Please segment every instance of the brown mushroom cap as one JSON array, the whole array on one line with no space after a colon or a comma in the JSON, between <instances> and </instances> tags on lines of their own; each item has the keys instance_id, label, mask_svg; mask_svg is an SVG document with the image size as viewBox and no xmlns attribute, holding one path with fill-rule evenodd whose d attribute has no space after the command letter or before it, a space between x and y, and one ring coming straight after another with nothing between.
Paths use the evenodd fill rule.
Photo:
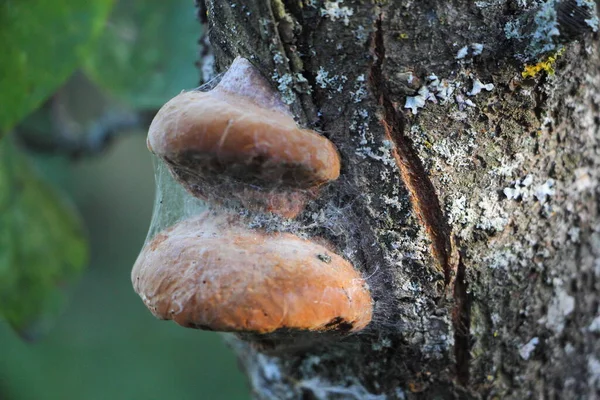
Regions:
<instances>
[{"instance_id":1,"label":"brown mushroom cap","mask_svg":"<svg viewBox=\"0 0 600 400\"><path fill-rule=\"evenodd\" d=\"M335 146L326 138L311 130L299 128L268 83L247 60L238 58L217 86L209 92L192 91L182 93L171 100L157 113L150 127L147 142L150 150L166 161L175 177L196 196L213 199L222 202L249 188L260 191L269 192L293 189L313 189L338 178L340 171L340 160Z\"/></svg>"},{"instance_id":2,"label":"brown mushroom cap","mask_svg":"<svg viewBox=\"0 0 600 400\"><path fill-rule=\"evenodd\" d=\"M215 215L208 212L193 219L181 222L154 237L141 252L132 271L132 281L135 289L151 312L160 319L171 319L182 326L220 331L267 333L283 330L324 331L328 330L357 331L368 325L372 316L372 300L365 282L349 262L320 245L287 233L267 233L250 230L241 226L231 216Z\"/></svg>"}]
</instances>

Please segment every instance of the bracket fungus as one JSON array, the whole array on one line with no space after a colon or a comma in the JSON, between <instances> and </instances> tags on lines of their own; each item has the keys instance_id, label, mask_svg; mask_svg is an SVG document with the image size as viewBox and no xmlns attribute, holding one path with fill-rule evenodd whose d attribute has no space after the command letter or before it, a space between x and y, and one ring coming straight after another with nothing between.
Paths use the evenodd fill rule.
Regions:
<instances>
[{"instance_id":1,"label":"bracket fungus","mask_svg":"<svg viewBox=\"0 0 600 400\"><path fill-rule=\"evenodd\" d=\"M157 114L148 133L148 148L161 159L177 182L186 188L183 208L175 201L164 203L160 187L149 237L133 268L131 277L134 289L157 318L173 320L182 326L219 331L236 332L247 339L257 341L274 339L269 334L296 332L356 332L367 326L372 319L373 301L366 282L350 263L329 249L329 245L318 238L304 239L291 233L275 232L249 228L240 216L239 206L259 212L271 212L287 218L296 217L311 196L316 196L321 185L338 178L340 171L340 159L335 146L327 139L313 131L299 128L278 94L246 59L237 58L217 86L208 92L193 91L182 93L167 103ZM210 211L187 208L198 197L214 204Z\"/></svg>"},{"instance_id":2,"label":"bracket fungus","mask_svg":"<svg viewBox=\"0 0 600 400\"><path fill-rule=\"evenodd\" d=\"M280 331L325 331L348 332L358 331L368 325L372 316L372 300L366 283L350 263L321 245L288 233L268 233L243 227L234 214L206 212L196 217L183 221L155 236L143 249L132 271L133 287L154 315L161 319L171 319L183 326L219 331L257 333L262 334Z\"/></svg>"},{"instance_id":3,"label":"bracket fungus","mask_svg":"<svg viewBox=\"0 0 600 400\"><path fill-rule=\"evenodd\" d=\"M290 218L295 217L302 209L305 203L321 185L338 178L340 171L340 159L335 146L326 138L311 130L299 128L292 116L268 81L246 59L238 57L215 88L207 92L197 91L184 92L172 99L160 109L150 126L147 143L150 150L166 162L175 178L195 196L224 205L232 205L232 201L236 201L246 208L271 212Z\"/></svg>"}]
</instances>

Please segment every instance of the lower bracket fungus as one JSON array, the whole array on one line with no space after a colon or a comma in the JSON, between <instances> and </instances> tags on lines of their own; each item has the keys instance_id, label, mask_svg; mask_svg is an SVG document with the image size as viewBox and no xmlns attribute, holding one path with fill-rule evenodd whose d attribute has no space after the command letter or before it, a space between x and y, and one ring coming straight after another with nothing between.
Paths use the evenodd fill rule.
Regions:
<instances>
[{"instance_id":1,"label":"lower bracket fungus","mask_svg":"<svg viewBox=\"0 0 600 400\"><path fill-rule=\"evenodd\" d=\"M132 271L132 281L135 289L151 312L160 319L171 319L182 326L210 330L231 332L270 333L282 330L355 332L369 325L372 315L372 300L366 283L350 263L321 245L288 233L268 233L245 228L234 215L208 211L198 216L181 222L156 235L143 249Z\"/></svg>"}]
</instances>

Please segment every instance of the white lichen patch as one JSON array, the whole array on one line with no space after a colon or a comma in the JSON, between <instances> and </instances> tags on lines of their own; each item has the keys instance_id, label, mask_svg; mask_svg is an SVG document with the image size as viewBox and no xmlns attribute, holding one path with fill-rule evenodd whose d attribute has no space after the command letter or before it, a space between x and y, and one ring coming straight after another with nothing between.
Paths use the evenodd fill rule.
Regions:
<instances>
[{"instance_id":1,"label":"white lichen patch","mask_svg":"<svg viewBox=\"0 0 600 400\"><path fill-rule=\"evenodd\" d=\"M287 73L281 76L276 72L272 75L272 79L277 83L277 88L281 95L282 101L287 104L292 104L295 99L295 95L293 91L293 86L294 80L291 74Z\"/></svg>"},{"instance_id":2,"label":"white lichen patch","mask_svg":"<svg viewBox=\"0 0 600 400\"><path fill-rule=\"evenodd\" d=\"M274 60L275 64L283 64L288 61L287 57L281 54L283 53L280 52L276 52L273 57L273 62Z\"/></svg>"},{"instance_id":3,"label":"white lichen patch","mask_svg":"<svg viewBox=\"0 0 600 400\"><path fill-rule=\"evenodd\" d=\"M335 384L318 377L301 380L295 384L302 390L303 393L310 392L313 398L320 400L324 400L334 398L338 398L362 400L386 400L386 395L376 395L371 393L365 388L357 382L347 385Z\"/></svg>"},{"instance_id":4,"label":"white lichen patch","mask_svg":"<svg viewBox=\"0 0 600 400\"><path fill-rule=\"evenodd\" d=\"M512 187L508 187L503 190L503 192L507 199L512 200L527 200L532 196L532 191L530 188L531 184L533 181L533 175L528 175L522 179L514 181Z\"/></svg>"},{"instance_id":5,"label":"white lichen patch","mask_svg":"<svg viewBox=\"0 0 600 400\"><path fill-rule=\"evenodd\" d=\"M366 85L366 79L364 74L360 74L357 78L355 82L355 90L350 92L352 99L354 103L360 103L368 95L368 91Z\"/></svg>"},{"instance_id":6,"label":"white lichen patch","mask_svg":"<svg viewBox=\"0 0 600 400\"><path fill-rule=\"evenodd\" d=\"M477 220L478 214L475 209L471 207L466 195L459 193L453 198L448 215L448 220L451 225L460 225L464 227L473 226ZM467 231L458 229L458 233L461 238L467 238L468 236Z\"/></svg>"},{"instance_id":7,"label":"white lichen patch","mask_svg":"<svg viewBox=\"0 0 600 400\"><path fill-rule=\"evenodd\" d=\"M596 178L595 180L592 174L592 170L586 167L577 168L574 172L574 181L572 187L576 192L580 193L592 190L596 188L598 184Z\"/></svg>"},{"instance_id":8,"label":"white lichen patch","mask_svg":"<svg viewBox=\"0 0 600 400\"><path fill-rule=\"evenodd\" d=\"M358 133L360 138L359 143L361 145L365 145L372 141L373 137L369 130L369 112L365 109L361 109L353 111L352 121L350 125L350 130Z\"/></svg>"},{"instance_id":9,"label":"white lichen patch","mask_svg":"<svg viewBox=\"0 0 600 400\"><path fill-rule=\"evenodd\" d=\"M518 153L514 155L513 159L509 161L504 156L500 160L500 165L491 169L489 172L489 174L495 177L511 177L515 175L515 171L521 167L525 159L523 153Z\"/></svg>"},{"instance_id":10,"label":"white lichen patch","mask_svg":"<svg viewBox=\"0 0 600 400\"><path fill-rule=\"evenodd\" d=\"M519 21L510 21L505 24L504 29L505 37L508 39L520 39L521 37L520 31L521 27Z\"/></svg>"},{"instance_id":11,"label":"white lichen patch","mask_svg":"<svg viewBox=\"0 0 600 400\"><path fill-rule=\"evenodd\" d=\"M274 72L272 76L273 81L277 83L277 88L280 93L282 101L286 104L291 104L295 101L296 97L294 90L294 85L299 84L307 84L308 82L306 78L300 73L295 73L291 74L287 73L281 76L280 76L278 72ZM310 92L310 89L307 91Z\"/></svg>"},{"instance_id":12,"label":"white lichen patch","mask_svg":"<svg viewBox=\"0 0 600 400\"><path fill-rule=\"evenodd\" d=\"M431 150L440 156L440 158L446 162L446 164L455 167L469 167L472 163L472 155L475 148L477 148L474 137L469 136L467 140L459 145L458 145L453 133L451 133L448 137L444 137L434 142L431 146ZM461 136L457 135L455 136L459 137Z\"/></svg>"},{"instance_id":13,"label":"white lichen patch","mask_svg":"<svg viewBox=\"0 0 600 400\"><path fill-rule=\"evenodd\" d=\"M539 185L534 188L534 196L540 203L544 204L548 198L554 195L556 191L555 186L555 180L550 178L543 183Z\"/></svg>"},{"instance_id":14,"label":"white lichen patch","mask_svg":"<svg viewBox=\"0 0 600 400\"><path fill-rule=\"evenodd\" d=\"M387 205L395 208L399 210L404 210L405 206L403 202L397 197L399 196L390 197L386 195L383 195L382 198L383 202Z\"/></svg>"},{"instance_id":15,"label":"white lichen patch","mask_svg":"<svg viewBox=\"0 0 600 400\"><path fill-rule=\"evenodd\" d=\"M416 96L407 96L404 108L411 109L413 115L417 114L419 109L425 107L427 101L435 103L441 102L443 104L447 103L451 98L452 94L461 86L460 82L447 80L440 80L435 74L431 74L426 80L427 83L420 88ZM410 74L409 79L413 76Z\"/></svg>"},{"instance_id":16,"label":"white lichen patch","mask_svg":"<svg viewBox=\"0 0 600 400\"><path fill-rule=\"evenodd\" d=\"M556 333L561 333L565 326L566 318L575 310L575 298L571 296L562 288L558 288L555 296L550 303L546 317L541 322L545 323L545 325Z\"/></svg>"},{"instance_id":17,"label":"white lichen patch","mask_svg":"<svg viewBox=\"0 0 600 400\"><path fill-rule=\"evenodd\" d=\"M474 96L480 93L482 90L491 91L495 88L494 87L493 83L488 83L486 84L482 83L479 79L475 79L474 78L472 90L467 93L468 96Z\"/></svg>"},{"instance_id":18,"label":"white lichen patch","mask_svg":"<svg viewBox=\"0 0 600 400\"><path fill-rule=\"evenodd\" d=\"M600 22L597 11L597 3L593 0L577 0L577 6L587 8L590 12L591 18L585 20L586 24L590 27L593 32L598 32L600 24Z\"/></svg>"},{"instance_id":19,"label":"white lichen patch","mask_svg":"<svg viewBox=\"0 0 600 400\"><path fill-rule=\"evenodd\" d=\"M344 90L344 85L348 79L345 75L332 75L322 67L320 67L315 78L316 83L320 88L325 89L330 89L340 93Z\"/></svg>"},{"instance_id":20,"label":"white lichen patch","mask_svg":"<svg viewBox=\"0 0 600 400\"><path fill-rule=\"evenodd\" d=\"M580 239L580 237L581 229L577 227L572 227L568 230L567 235L569 236L569 240L574 243L579 243Z\"/></svg>"},{"instance_id":21,"label":"white lichen patch","mask_svg":"<svg viewBox=\"0 0 600 400\"><path fill-rule=\"evenodd\" d=\"M319 356L315 355L311 355L305 358L304 358L302 362L300 368L300 372L301 370L303 374L310 374L314 373L314 369L321 364L322 360L323 359Z\"/></svg>"},{"instance_id":22,"label":"white lichen patch","mask_svg":"<svg viewBox=\"0 0 600 400\"><path fill-rule=\"evenodd\" d=\"M596 316L598 317L594 318L588 327L588 331L596 333L600 332L600 316Z\"/></svg>"},{"instance_id":23,"label":"white lichen patch","mask_svg":"<svg viewBox=\"0 0 600 400\"><path fill-rule=\"evenodd\" d=\"M475 4L478 8L480 8L484 9L489 7L496 6L502 4L504 4L503 0L493 0L491 1L476 1ZM526 1L528 0L517 0L520 2Z\"/></svg>"},{"instance_id":24,"label":"white lichen patch","mask_svg":"<svg viewBox=\"0 0 600 400\"><path fill-rule=\"evenodd\" d=\"M473 43L471 46L473 56L477 56L482 54L484 47L484 45L480 43Z\"/></svg>"},{"instance_id":25,"label":"white lichen patch","mask_svg":"<svg viewBox=\"0 0 600 400\"><path fill-rule=\"evenodd\" d=\"M360 24L354 32L354 36L357 42L361 44L366 42L369 38L369 33L365 27L361 25Z\"/></svg>"},{"instance_id":26,"label":"white lichen patch","mask_svg":"<svg viewBox=\"0 0 600 400\"><path fill-rule=\"evenodd\" d=\"M464 46L459 49L455 57L455 59L459 60L463 60L464 59L468 56L474 57L482 54L484 47L484 45L480 43L473 43L469 46Z\"/></svg>"},{"instance_id":27,"label":"white lichen patch","mask_svg":"<svg viewBox=\"0 0 600 400\"><path fill-rule=\"evenodd\" d=\"M548 0L541 3L533 17L533 24L523 22L517 19L510 21L505 24L504 30L506 38L528 43L524 54L518 54L516 57L522 61L529 61L549 52L558 50L557 38L561 35L557 10L560 0ZM585 0L580 0L579 7L586 7L592 10L591 15L595 15L596 6L591 1ZM597 30L597 22L592 18L589 24L592 31L595 25Z\"/></svg>"},{"instance_id":28,"label":"white lichen patch","mask_svg":"<svg viewBox=\"0 0 600 400\"><path fill-rule=\"evenodd\" d=\"M370 147L361 147L356 149L355 153L363 158L370 158L374 160L379 161L388 166L392 166L396 165L394 158L391 153L389 145L388 147L385 142L377 148L376 152Z\"/></svg>"},{"instance_id":29,"label":"white lichen patch","mask_svg":"<svg viewBox=\"0 0 600 400\"><path fill-rule=\"evenodd\" d=\"M425 107L426 97L421 94L423 91L424 86L420 91L419 89L419 95L415 96L408 96L405 103L404 108L412 110L412 114L415 115L418 113L418 109Z\"/></svg>"},{"instance_id":30,"label":"white lichen patch","mask_svg":"<svg viewBox=\"0 0 600 400\"><path fill-rule=\"evenodd\" d=\"M599 15L593 15L590 19L586 19L585 21L587 25L591 28L593 32L598 32L600 24L600 20L598 16Z\"/></svg>"},{"instance_id":31,"label":"white lichen patch","mask_svg":"<svg viewBox=\"0 0 600 400\"><path fill-rule=\"evenodd\" d=\"M519 350L519 354L523 360L529 360L536 347L539 343L539 338L537 337L533 337L529 342L522 346Z\"/></svg>"},{"instance_id":32,"label":"white lichen patch","mask_svg":"<svg viewBox=\"0 0 600 400\"><path fill-rule=\"evenodd\" d=\"M405 400L406 398L406 397L405 393L402 388L396 388L394 393L397 399L400 400Z\"/></svg>"},{"instance_id":33,"label":"white lichen patch","mask_svg":"<svg viewBox=\"0 0 600 400\"><path fill-rule=\"evenodd\" d=\"M506 270L512 265L518 264L519 259L517 255L509 248L505 248L500 250L496 251L488 256L484 260L484 264L493 269L497 269Z\"/></svg>"},{"instance_id":34,"label":"white lichen patch","mask_svg":"<svg viewBox=\"0 0 600 400\"><path fill-rule=\"evenodd\" d=\"M546 203L550 197L554 195L556 191L555 187L556 183L554 179L548 179L544 182L533 187L534 178L532 175L528 175L520 180L519 179L513 182L511 187L504 188L503 192L507 199L512 200L530 201L530 200L534 199L538 201L542 204Z\"/></svg>"},{"instance_id":35,"label":"white lichen patch","mask_svg":"<svg viewBox=\"0 0 600 400\"><path fill-rule=\"evenodd\" d=\"M458 59L464 59L468 54L468 50L469 50L468 46L463 46L465 47L460 48L455 58Z\"/></svg>"},{"instance_id":36,"label":"white lichen patch","mask_svg":"<svg viewBox=\"0 0 600 400\"><path fill-rule=\"evenodd\" d=\"M350 17L355 13L352 9L346 6L340 6L345 0L336 0L332 1L325 1L320 15L329 17L333 21L342 20L347 27L350 21L349 17Z\"/></svg>"},{"instance_id":37,"label":"white lichen patch","mask_svg":"<svg viewBox=\"0 0 600 400\"><path fill-rule=\"evenodd\" d=\"M502 320L502 319L498 313L493 313L491 316L491 320L493 325L496 326L498 326Z\"/></svg>"},{"instance_id":38,"label":"white lichen patch","mask_svg":"<svg viewBox=\"0 0 600 400\"><path fill-rule=\"evenodd\" d=\"M282 377L280 368L278 364L274 363L272 359L265 356L259 353L256 355L258 359L258 363L262 366L262 374L267 381L279 381Z\"/></svg>"},{"instance_id":39,"label":"white lichen patch","mask_svg":"<svg viewBox=\"0 0 600 400\"><path fill-rule=\"evenodd\" d=\"M476 228L488 231L499 232L503 230L509 221L508 215L504 209L500 205L498 195L494 192L489 194L489 196L482 199L478 204L479 208L483 211L476 226Z\"/></svg>"},{"instance_id":40,"label":"white lichen patch","mask_svg":"<svg viewBox=\"0 0 600 400\"><path fill-rule=\"evenodd\" d=\"M427 102L447 104L453 101L461 111L467 107L475 107L476 105L472 100L465 97L467 95L473 97L482 92L482 90L491 91L495 88L492 82L484 84L480 80L469 73L461 72L457 79L440 79L434 73L427 76L425 80L426 83L419 89L416 96L407 96L404 107L406 109L410 109L413 115L417 114L420 109L425 107ZM470 91L466 91L463 87L463 81L470 78L473 82L473 86Z\"/></svg>"},{"instance_id":41,"label":"white lichen patch","mask_svg":"<svg viewBox=\"0 0 600 400\"><path fill-rule=\"evenodd\" d=\"M533 257L538 256L543 259L549 256L542 251L535 251L535 245L536 243L535 238L525 235L523 242L515 242L510 245L507 245L494 251L485 257L483 261L484 265L491 269L512 270L518 270L523 267L530 266L530 261Z\"/></svg>"},{"instance_id":42,"label":"white lichen patch","mask_svg":"<svg viewBox=\"0 0 600 400\"><path fill-rule=\"evenodd\" d=\"M469 99L465 99L463 95L462 97L462 94L460 94L455 97L455 100L458 105L459 105L459 109L464 109L465 106L474 107L475 107L475 103L471 100Z\"/></svg>"},{"instance_id":43,"label":"white lichen patch","mask_svg":"<svg viewBox=\"0 0 600 400\"><path fill-rule=\"evenodd\" d=\"M359 109L354 111L350 126L350 130L355 133L358 140L358 144L354 153L364 159L371 159L382 163L386 167L380 169L380 177L383 182L388 182L392 175L397 175L397 166L394 157L391 152L393 145L390 141L386 140L381 141L374 138L369 128L370 113L365 109ZM397 194L399 189L395 187L394 194Z\"/></svg>"},{"instance_id":44,"label":"white lichen patch","mask_svg":"<svg viewBox=\"0 0 600 400\"><path fill-rule=\"evenodd\" d=\"M595 356L589 356L587 365L588 373L588 383L589 387L595 387L596 389L600 389L600 362Z\"/></svg>"},{"instance_id":45,"label":"white lichen patch","mask_svg":"<svg viewBox=\"0 0 600 400\"><path fill-rule=\"evenodd\" d=\"M388 255L386 255L386 261L391 265L395 265L398 267L403 267L405 261L425 261L425 255L429 254L431 242L423 227L419 227L419 229L417 237L399 234L396 232L389 232L395 239L392 245L393 251ZM399 287L413 295L421 290L418 286L417 288L412 281L399 282Z\"/></svg>"},{"instance_id":46,"label":"white lichen patch","mask_svg":"<svg viewBox=\"0 0 600 400\"><path fill-rule=\"evenodd\" d=\"M451 99L454 91L460 87L459 85L455 85L454 83L444 79L438 82L433 82L432 84L435 95L441 102L443 105Z\"/></svg>"},{"instance_id":47,"label":"white lichen patch","mask_svg":"<svg viewBox=\"0 0 600 400\"><path fill-rule=\"evenodd\" d=\"M256 353L256 358L255 358L253 368L247 368L249 380L252 387L259 388L276 383L281 381L282 378L281 367L275 357L269 357L259 353ZM223 335L226 341L230 343L235 343L233 336L229 337L229 335Z\"/></svg>"},{"instance_id":48,"label":"white lichen patch","mask_svg":"<svg viewBox=\"0 0 600 400\"><path fill-rule=\"evenodd\" d=\"M534 21L537 26L536 30L533 34L532 38L534 41L531 46L542 46L542 52L546 52L554 49L555 47L552 41L552 37L559 36L560 32L558 27L557 14L557 4L560 0L550 0L542 4L542 5L538 13L534 16Z\"/></svg>"},{"instance_id":49,"label":"white lichen patch","mask_svg":"<svg viewBox=\"0 0 600 400\"><path fill-rule=\"evenodd\" d=\"M509 222L509 215L501 206L496 192L491 192L488 197L477 199L471 199L467 194L459 193L450 197L450 204L447 209L448 221L453 227L455 233L459 238L467 240L471 238L475 230L482 230L492 234L503 231Z\"/></svg>"}]
</instances>

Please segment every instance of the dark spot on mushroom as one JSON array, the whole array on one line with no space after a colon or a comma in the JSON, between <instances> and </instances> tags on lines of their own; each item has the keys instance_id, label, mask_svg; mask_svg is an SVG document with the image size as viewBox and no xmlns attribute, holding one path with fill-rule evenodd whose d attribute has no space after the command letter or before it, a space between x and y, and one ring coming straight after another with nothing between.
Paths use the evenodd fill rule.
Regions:
<instances>
[{"instance_id":1,"label":"dark spot on mushroom","mask_svg":"<svg viewBox=\"0 0 600 400\"><path fill-rule=\"evenodd\" d=\"M331 256L330 256L326 254L317 254L317 258L321 261L328 264L331 262Z\"/></svg>"},{"instance_id":2,"label":"dark spot on mushroom","mask_svg":"<svg viewBox=\"0 0 600 400\"><path fill-rule=\"evenodd\" d=\"M333 319L325 326L326 331L327 330L334 330L344 333L342 332L347 332L351 330L353 326L354 325L350 322L346 321L341 317L337 317Z\"/></svg>"}]
</instances>

